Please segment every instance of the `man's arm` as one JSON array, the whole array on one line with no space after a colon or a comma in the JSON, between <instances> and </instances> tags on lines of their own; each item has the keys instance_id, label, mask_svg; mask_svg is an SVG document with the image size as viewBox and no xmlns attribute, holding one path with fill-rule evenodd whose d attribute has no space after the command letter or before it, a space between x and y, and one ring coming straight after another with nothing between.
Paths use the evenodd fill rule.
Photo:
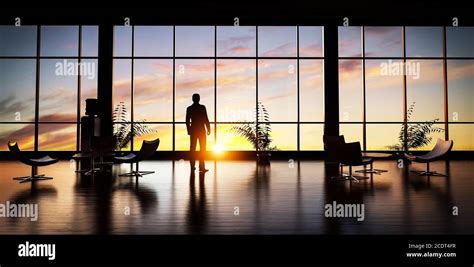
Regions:
<instances>
[{"instance_id":1,"label":"man's arm","mask_svg":"<svg viewBox=\"0 0 474 267\"><path fill-rule=\"evenodd\" d=\"M186 110L186 126L188 135L190 135L190 126L191 126L190 122L191 122L189 107Z\"/></svg>"},{"instance_id":2,"label":"man's arm","mask_svg":"<svg viewBox=\"0 0 474 267\"><path fill-rule=\"evenodd\" d=\"M204 106L205 122L205 124L207 128L207 134L209 135L211 131L210 123L208 118L207 111L206 107Z\"/></svg>"}]
</instances>

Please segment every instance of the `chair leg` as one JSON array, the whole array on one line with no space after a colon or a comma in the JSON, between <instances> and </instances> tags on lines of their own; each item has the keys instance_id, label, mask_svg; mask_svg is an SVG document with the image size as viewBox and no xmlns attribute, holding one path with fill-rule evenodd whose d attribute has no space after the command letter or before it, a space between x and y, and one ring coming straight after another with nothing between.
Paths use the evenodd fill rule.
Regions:
<instances>
[{"instance_id":1,"label":"chair leg","mask_svg":"<svg viewBox=\"0 0 474 267\"><path fill-rule=\"evenodd\" d=\"M361 170L357 170L354 172L365 173L370 173L381 174L383 172L388 172L387 170L379 169L374 169L373 167L373 163L370 163L370 168L365 168Z\"/></svg>"},{"instance_id":2,"label":"chair leg","mask_svg":"<svg viewBox=\"0 0 474 267\"><path fill-rule=\"evenodd\" d=\"M151 174L156 172L154 171L140 171L139 168L139 164L137 161L136 166L136 170L133 170L133 164L131 168L132 169L131 172L121 174L118 176L132 176L143 177L141 176Z\"/></svg>"},{"instance_id":3,"label":"chair leg","mask_svg":"<svg viewBox=\"0 0 474 267\"><path fill-rule=\"evenodd\" d=\"M119 176L142 176L141 174L133 170L132 171L127 173L119 174Z\"/></svg>"},{"instance_id":4,"label":"chair leg","mask_svg":"<svg viewBox=\"0 0 474 267\"><path fill-rule=\"evenodd\" d=\"M41 176L37 176L35 177L29 177L24 179L19 182L20 183L31 182L43 180L49 180L54 178L52 177Z\"/></svg>"},{"instance_id":5,"label":"chair leg","mask_svg":"<svg viewBox=\"0 0 474 267\"><path fill-rule=\"evenodd\" d=\"M20 176L22 177L17 177L11 178L14 180L23 180L23 179L31 177L32 176Z\"/></svg>"},{"instance_id":6,"label":"chair leg","mask_svg":"<svg viewBox=\"0 0 474 267\"><path fill-rule=\"evenodd\" d=\"M366 176L357 176L353 175L352 171L352 167L353 166L349 165L349 175L346 179L357 182L358 183L361 181L359 180L368 179L370 178Z\"/></svg>"},{"instance_id":7,"label":"chair leg","mask_svg":"<svg viewBox=\"0 0 474 267\"><path fill-rule=\"evenodd\" d=\"M428 161L426 171L410 171L416 173L421 176L435 176L448 177L448 175L440 173L439 173L436 171L431 171L430 169L430 165Z\"/></svg>"},{"instance_id":8,"label":"chair leg","mask_svg":"<svg viewBox=\"0 0 474 267\"><path fill-rule=\"evenodd\" d=\"M143 175L152 174L156 172L154 171L139 171L138 173L142 174Z\"/></svg>"},{"instance_id":9,"label":"chair leg","mask_svg":"<svg viewBox=\"0 0 474 267\"><path fill-rule=\"evenodd\" d=\"M17 177L11 178L14 180L22 180L28 178L34 177L38 178L45 177L45 174L40 174L42 175L33 175L27 176Z\"/></svg>"},{"instance_id":10,"label":"chair leg","mask_svg":"<svg viewBox=\"0 0 474 267\"><path fill-rule=\"evenodd\" d=\"M37 168L36 166L32 166L31 175L27 176L17 177L12 178L13 180L17 180L21 181L19 183L31 182L35 181L44 180L49 180L54 178L45 176L45 174L37 174Z\"/></svg>"},{"instance_id":11,"label":"chair leg","mask_svg":"<svg viewBox=\"0 0 474 267\"><path fill-rule=\"evenodd\" d=\"M22 177L16 177L12 179L17 180L19 180L19 183L31 182L45 180L49 180L54 178L52 177L48 177L43 174L43 175L26 176Z\"/></svg>"},{"instance_id":12,"label":"chair leg","mask_svg":"<svg viewBox=\"0 0 474 267\"><path fill-rule=\"evenodd\" d=\"M156 172L153 171L131 171L131 172L120 174L118 175L121 176L141 176L139 177L146 175L151 174Z\"/></svg>"},{"instance_id":13,"label":"chair leg","mask_svg":"<svg viewBox=\"0 0 474 267\"><path fill-rule=\"evenodd\" d=\"M340 171L338 176L333 176L329 178L334 179L347 180L348 174L343 173L343 169L344 165L343 164L339 164L339 171Z\"/></svg>"}]
</instances>

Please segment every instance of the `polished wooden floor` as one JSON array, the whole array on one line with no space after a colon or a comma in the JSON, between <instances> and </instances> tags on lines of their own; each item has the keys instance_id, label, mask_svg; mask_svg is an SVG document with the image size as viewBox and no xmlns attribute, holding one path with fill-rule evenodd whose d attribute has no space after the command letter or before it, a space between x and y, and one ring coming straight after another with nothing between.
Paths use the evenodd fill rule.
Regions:
<instances>
[{"instance_id":1,"label":"polished wooden floor","mask_svg":"<svg viewBox=\"0 0 474 267\"><path fill-rule=\"evenodd\" d=\"M140 169L157 171L139 179L118 176L119 173L129 172L130 164L115 165L111 173L89 177L83 177L75 173L75 163L63 161L51 166L40 168L40 172L54 177L54 180L20 184L11 179L15 176L29 175L30 167L14 161L0 161L0 203L39 203L39 219L35 223L27 218L0 218L0 234L474 234L474 197L473 160L440 161L432 165L432 169L449 174L450 178L440 177L420 177L404 168L399 168L395 160L376 161L376 168L388 169L388 172L359 183L330 180L333 170L326 167L323 161L273 161L268 167L258 167L254 161L209 161L206 166L211 170L204 175L191 176L188 162L182 161L147 161L140 164ZM324 204L333 202L365 205L365 221L359 222L353 218L325 218L324 213ZM421 170L426 167L421 164L409 165L409 170ZM453 206L458 207L459 215L453 216Z\"/></svg>"}]
</instances>

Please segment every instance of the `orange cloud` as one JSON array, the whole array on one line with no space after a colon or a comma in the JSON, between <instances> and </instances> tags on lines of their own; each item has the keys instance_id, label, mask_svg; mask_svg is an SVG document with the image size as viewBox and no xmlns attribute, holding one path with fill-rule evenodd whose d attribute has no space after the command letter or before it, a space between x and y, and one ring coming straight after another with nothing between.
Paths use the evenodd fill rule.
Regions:
<instances>
[{"instance_id":1,"label":"orange cloud","mask_svg":"<svg viewBox=\"0 0 474 267\"><path fill-rule=\"evenodd\" d=\"M40 150L75 150L76 134L76 124L40 124L40 129L39 142L41 146ZM26 150L33 150L34 146L34 141L35 125L31 123L22 125L21 128L12 130L3 130L0 134L0 144L1 150L8 150L7 145L8 141L13 140L19 143L21 149ZM57 121L66 120L71 121L71 119L75 119L75 117L67 114L52 114L39 118L43 121Z\"/></svg>"},{"instance_id":2,"label":"orange cloud","mask_svg":"<svg viewBox=\"0 0 474 267\"><path fill-rule=\"evenodd\" d=\"M251 51L251 50L253 50L248 47L240 46L235 46L237 47L233 47L229 49L234 54L245 54Z\"/></svg>"}]
</instances>

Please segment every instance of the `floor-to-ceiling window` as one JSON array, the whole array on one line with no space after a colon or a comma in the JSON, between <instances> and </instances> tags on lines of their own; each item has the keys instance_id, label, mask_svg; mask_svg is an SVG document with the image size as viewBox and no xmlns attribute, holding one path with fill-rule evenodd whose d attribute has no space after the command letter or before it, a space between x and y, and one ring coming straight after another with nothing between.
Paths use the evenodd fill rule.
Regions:
<instances>
[{"instance_id":1,"label":"floor-to-ceiling window","mask_svg":"<svg viewBox=\"0 0 474 267\"><path fill-rule=\"evenodd\" d=\"M0 150L7 150L7 141L16 140L22 150L39 151L76 151L79 145L80 116L84 114L85 99L97 97L97 89L98 27L93 26L0 26L0 84L1 88L0 101Z\"/></svg>"},{"instance_id":2,"label":"floor-to-ceiling window","mask_svg":"<svg viewBox=\"0 0 474 267\"><path fill-rule=\"evenodd\" d=\"M455 140L454 150L474 150L474 108L473 104L474 100L474 27L450 27L446 29L447 77L448 99L448 114L449 138Z\"/></svg>"},{"instance_id":3,"label":"floor-to-ceiling window","mask_svg":"<svg viewBox=\"0 0 474 267\"><path fill-rule=\"evenodd\" d=\"M428 136L432 140L424 144L407 148L418 150L430 150L438 138L455 139L455 150L474 150L474 143L472 130L473 116L473 108L471 104L473 100L474 54L473 50L474 40L474 29L470 27L364 27L339 27L339 76L340 128L347 140L360 141L365 150L404 150L403 136L408 136L408 144L430 128Z\"/></svg>"},{"instance_id":4,"label":"floor-to-ceiling window","mask_svg":"<svg viewBox=\"0 0 474 267\"><path fill-rule=\"evenodd\" d=\"M253 150L251 143L231 129L235 126L253 124L257 103L262 103L268 109L274 147L284 151L321 150L324 118L323 71L324 59L322 26L116 26L114 32L114 103L125 107L127 111L122 117L128 125L146 126L154 132L135 137L126 149L139 149L142 140L158 137L162 140L160 150L176 151L187 150L189 142L184 123L185 108L191 104L191 94L201 93L201 102L206 105L213 130L208 140L208 149L241 150ZM339 27L340 127L347 140L360 140L365 150L393 150L398 144L402 125L407 118L408 125L429 125L442 130L431 133L431 142L416 149L430 149L438 137L455 139L454 150L474 150L473 78L474 74L473 27L409 27ZM97 93L98 26L1 26L0 57L0 125L0 150L7 150L7 140L17 140L23 150L37 150L74 151L79 147L80 117L84 112L84 99L95 98Z\"/></svg>"},{"instance_id":5,"label":"floor-to-ceiling window","mask_svg":"<svg viewBox=\"0 0 474 267\"><path fill-rule=\"evenodd\" d=\"M140 26L116 26L114 30L114 105L119 107L123 105L127 111L121 124L118 120L116 125L131 124L146 125L152 132L134 138L132 144L124 149L139 149L142 140L158 137L162 140L159 150L189 150L189 138L186 132L185 121L186 107L192 104L191 97L193 93L201 94L201 103L206 105L213 132L208 140L208 150L250 151L254 149L248 140L232 129L238 126L256 123L256 108L260 102L268 111L273 145L279 150L322 150L322 139L324 118L323 73L324 55L322 45L323 28L314 26Z\"/></svg>"}]
</instances>

